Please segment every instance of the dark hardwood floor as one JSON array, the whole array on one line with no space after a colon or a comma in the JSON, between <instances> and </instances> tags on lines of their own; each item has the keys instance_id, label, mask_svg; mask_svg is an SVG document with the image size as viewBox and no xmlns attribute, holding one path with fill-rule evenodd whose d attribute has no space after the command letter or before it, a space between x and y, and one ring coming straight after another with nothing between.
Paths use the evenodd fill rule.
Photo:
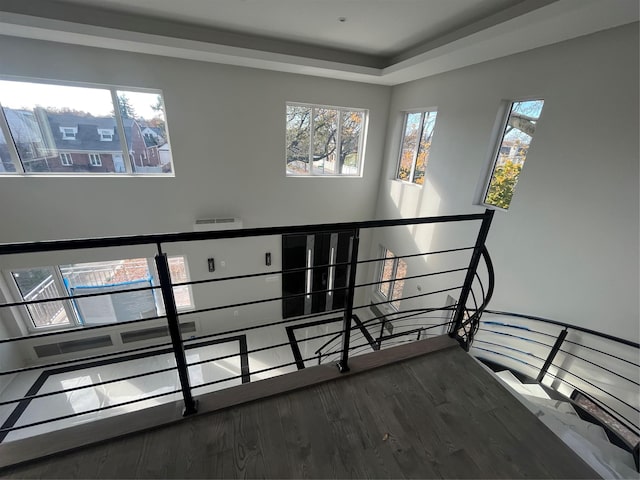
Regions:
<instances>
[{"instance_id":1,"label":"dark hardwood floor","mask_svg":"<svg viewBox=\"0 0 640 480\"><path fill-rule=\"evenodd\" d=\"M6 478L366 478L597 478L596 474L466 353L457 346L358 374L204 415L196 416L175 424L2 471L0 475Z\"/></svg>"}]
</instances>

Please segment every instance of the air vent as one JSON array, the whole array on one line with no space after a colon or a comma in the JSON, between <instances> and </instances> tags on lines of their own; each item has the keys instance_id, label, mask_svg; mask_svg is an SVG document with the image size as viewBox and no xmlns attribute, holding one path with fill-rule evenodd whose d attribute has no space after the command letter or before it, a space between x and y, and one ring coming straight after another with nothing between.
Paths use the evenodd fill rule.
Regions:
<instances>
[{"instance_id":1,"label":"air vent","mask_svg":"<svg viewBox=\"0 0 640 480\"><path fill-rule=\"evenodd\" d=\"M34 346L34 351L39 358L71 353L89 350L99 348L112 346L113 344L110 336L107 335L82 339L55 343L51 344L41 345Z\"/></svg>"},{"instance_id":2,"label":"air vent","mask_svg":"<svg viewBox=\"0 0 640 480\"><path fill-rule=\"evenodd\" d=\"M161 326L163 327L158 327L135 330L121 333L120 334L123 344L135 342L151 339L165 337L169 336L168 326ZM186 322L181 324L180 325L180 330L182 334L188 333L196 331L195 322Z\"/></svg>"},{"instance_id":3,"label":"air vent","mask_svg":"<svg viewBox=\"0 0 640 480\"><path fill-rule=\"evenodd\" d=\"M241 229L243 225L241 219L237 218L229 217L224 218L202 219L196 221L194 225L194 231L211 231L222 230Z\"/></svg>"}]
</instances>

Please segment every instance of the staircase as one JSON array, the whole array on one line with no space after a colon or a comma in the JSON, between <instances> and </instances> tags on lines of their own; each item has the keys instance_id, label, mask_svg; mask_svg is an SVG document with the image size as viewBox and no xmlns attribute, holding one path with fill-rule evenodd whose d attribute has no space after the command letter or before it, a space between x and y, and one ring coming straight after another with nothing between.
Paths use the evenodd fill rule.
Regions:
<instances>
[{"instance_id":1,"label":"staircase","mask_svg":"<svg viewBox=\"0 0 640 480\"><path fill-rule=\"evenodd\" d=\"M494 373L522 403L534 414L568 446L576 453L600 475L604 478L638 478L632 454L610 443L605 430L600 426L581 419L571 402L552 399L539 384L522 383L509 369Z\"/></svg>"}]
</instances>

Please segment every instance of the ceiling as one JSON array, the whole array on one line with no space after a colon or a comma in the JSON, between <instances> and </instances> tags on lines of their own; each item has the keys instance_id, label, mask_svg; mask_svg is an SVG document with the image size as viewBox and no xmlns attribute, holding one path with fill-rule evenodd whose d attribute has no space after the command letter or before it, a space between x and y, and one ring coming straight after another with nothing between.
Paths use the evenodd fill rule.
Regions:
<instances>
[{"instance_id":1,"label":"ceiling","mask_svg":"<svg viewBox=\"0 0 640 480\"><path fill-rule=\"evenodd\" d=\"M516 53L625 24L638 21L638 0L416 0L53 0L0 0L0 33L7 35L130 51L373 83L392 85Z\"/></svg>"}]
</instances>

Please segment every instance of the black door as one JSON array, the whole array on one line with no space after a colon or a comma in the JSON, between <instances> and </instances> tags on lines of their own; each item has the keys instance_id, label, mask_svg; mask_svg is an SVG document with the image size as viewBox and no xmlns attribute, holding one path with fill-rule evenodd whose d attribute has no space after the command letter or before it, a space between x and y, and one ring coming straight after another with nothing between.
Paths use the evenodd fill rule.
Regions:
<instances>
[{"instance_id":1,"label":"black door","mask_svg":"<svg viewBox=\"0 0 640 480\"><path fill-rule=\"evenodd\" d=\"M343 308L345 304L348 273L349 247L353 231L344 231L329 233L283 235L282 242L283 256L283 279L282 283L283 309L283 318L335 310ZM346 265L334 265L342 263Z\"/></svg>"}]
</instances>

